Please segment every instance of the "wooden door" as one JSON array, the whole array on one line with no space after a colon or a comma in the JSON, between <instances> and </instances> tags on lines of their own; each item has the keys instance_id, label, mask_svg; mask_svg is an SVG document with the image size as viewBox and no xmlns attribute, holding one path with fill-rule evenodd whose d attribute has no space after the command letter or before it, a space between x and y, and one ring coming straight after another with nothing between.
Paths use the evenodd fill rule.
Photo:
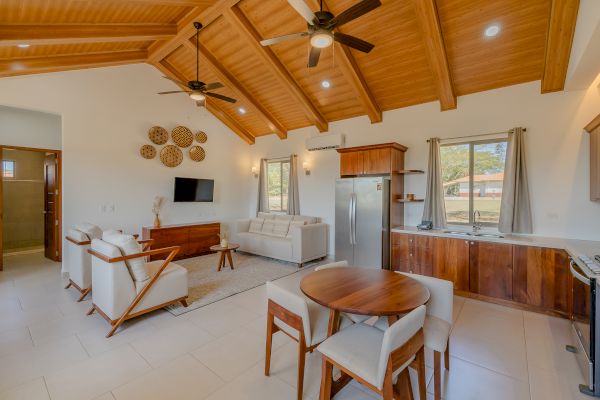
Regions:
<instances>
[{"instance_id":1,"label":"wooden door","mask_svg":"<svg viewBox=\"0 0 600 400\"><path fill-rule=\"evenodd\" d=\"M471 292L477 293L486 296L508 300L512 300L513 296L513 245L474 241L470 241L469 252L470 263L469 264L470 278L469 283Z\"/></svg>"},{"instance_id":2,"label":"wooden door","mask_svg":"<svg viewBox=\"0 0 600 400\"><path fill-rule=\"evenodd\" d=\"M433 244L433 252L434 256L433 267L433 276L442 279L448 280L454 282L454 289L458 291L469 291L469 240L435 237Z\"/></svg>"},{"instance_id":3,"label":"wooden door","mask_svg":"<svg viewBox=\"0 0 600 400\"><path fill-rule=\"evenodd\" d=\"M569 270L569 259L567 253L563 250L548 248L525 246L514 246L513 283L513 300L525 304L541 308L545 311L553 311L568 314L569 310L569 280L571 276Z\"/></svg>"},{"instance_id":4,"label":"wooden door","mask_svg":"<svg viewBox=\"0 0 600 400\"><path fill-rule=\"evenodd\" d=\"M364 151L353 151L349 152L340 153L340 176L356 176L363 175L364 163Z\"/></svg>"},{"instance_id":5,"label":"wooden door","mask_svg":"<svg viewBox=\"0 0 600 400\"><path fill-rule=\"evenodd\" d=\"M410 272L411 268L410 267L409 256L410 252L409 237L411 235L400 233L392 233L392 271Z\"/></svg>"},{"instance_id":6,"label":"wooden door","mask_svg":"<svg viewBox=\"0 0 600 400\"><path fill-rule=\"evenodd\" d=\"M427 276L433 276L433 237L421 235L412 235L409 239L409 243L411 246L411 251L409 255L410 259L411 268L414 273Z\"/></svg>"},{"instance_id":7,"label":"wooden door","mask_svg":"<svg viewBox=\"0 0 600 400\"><path fill-rule=\"evenodd\" d=\"M364 163L363 174L367 175L386 174L391 174L391 148L384 148L382 149L376 149L364 151Z\"/></svg>"},{"instance_id":8,"label":"wooden door","mask_svg":"<svg viewBox=\"0 0 600 400\"><path fill-rule=\"evenodd\" d=\"M44 197L45 208L44 211L45 216L44 227L44 237L45 257L55 261L59 261L59 255L58 244L59 238L58 231L59 227L58 204L58 176L57 155L53 153L46 155L44 165L45 192Z\"/></svg>"},{"instance_id":9,"label":"wooden door","mask_svg":"<svg viewBox=\"0 0 600 400\"><path fill-rule=\"evenodd\" d=\"M600 126L590 132L590 199L593 201L600 201Z\"/></svg>"}]
</instances>

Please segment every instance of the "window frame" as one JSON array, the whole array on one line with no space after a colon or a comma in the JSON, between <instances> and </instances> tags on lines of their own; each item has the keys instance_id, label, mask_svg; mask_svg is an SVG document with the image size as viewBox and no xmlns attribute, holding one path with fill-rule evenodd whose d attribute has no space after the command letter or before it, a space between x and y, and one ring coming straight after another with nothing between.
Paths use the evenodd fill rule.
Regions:
<instances>
[{"instance_id":1,"label":"window frame","mask_svg":"<svg viewBox=\"0 0 600 400\"><path fill-rule=\"evenodd\" d=\"M439 147L445 147L463 145L469 145L469 209L468 213L469 223L453 222L448 223L449 226L458 226L462 227L475 225L473 215L474 211L474 163L475 153L474 149L476 145L481 145L499 143L506 143L508 147L508 136L504 137L497 137L490 139L482 139L466 141L460 141L445 143L441 143ZM498 228L499 223L480 222L482 227L491 228ZM442 167L443 169L443 162Z\"/></svg>"},{"instance_id":2,"label":"window frame","mask_svg":"<svg viewBox=\"0 0 600 400\"><path fill-rule=\"evenodd\" d=\"M2 179L15 179L16 177L16 162L15 160L3 159L2 162ZM5 163L12 163L12 176L6 176L5 174L6 172Z\"/></svg>"},{"instance_id":3,"label":"window frame","mask_svg":"<svg viewBox=\"0 0 600 400\"><path fill-rule=\"evenodd\" d=\"M288 172L290 167L290 160L286 158L287 159L277 159L267 160L267 186L268 206L269 212L287 214L288 210L286 209L288 208L287 201L284 205L283 198L283 187L284 189L283 180L284 179L283 172L283 164L288 164ZM271 206L270 197L268 194L270 190L269 185L269 166L272 164L279 164L280 173L280 177L279 184L281 189L280 192L280 209L272 209Z\"/></svg>"}]
</instances>

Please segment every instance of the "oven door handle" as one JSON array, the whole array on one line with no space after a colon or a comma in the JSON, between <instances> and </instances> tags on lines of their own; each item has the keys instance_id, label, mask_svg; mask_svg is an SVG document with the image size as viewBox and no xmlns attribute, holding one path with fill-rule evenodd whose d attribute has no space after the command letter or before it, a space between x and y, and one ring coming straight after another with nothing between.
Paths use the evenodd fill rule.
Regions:
<instances>
[{"instance_id":1,"label":"oven door handle","mask_svg":"<svg viewBox=\"0 0 600 400\"><path fill-rule=\"evenodd\" d=\"M571 258L570 263L570 271L573 276L585 284L589 286L591 284L589 278L588 278L576 271L574 266L574 262Z\"/></svg>"}]
</instances>

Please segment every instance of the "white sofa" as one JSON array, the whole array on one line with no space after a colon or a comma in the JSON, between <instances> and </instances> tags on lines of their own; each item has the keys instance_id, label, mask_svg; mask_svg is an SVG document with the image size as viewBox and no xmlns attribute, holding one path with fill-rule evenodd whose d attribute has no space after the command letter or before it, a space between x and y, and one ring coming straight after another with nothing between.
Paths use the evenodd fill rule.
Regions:
<instances>
[{"instance_id":1,"label":"white sofa","mask_svg":"<svg viewBox=\"0 0 600 400\"><path fill-rule=\"evenodd\" d=\"M241 251L285 261L297 263L301 267L305 262L325 257L327 253L327 224L321 223L315 217L266 213L259 212L256 218L238 220L235 227L234 240L239 243Z\"/></svg>"}]
</instances>

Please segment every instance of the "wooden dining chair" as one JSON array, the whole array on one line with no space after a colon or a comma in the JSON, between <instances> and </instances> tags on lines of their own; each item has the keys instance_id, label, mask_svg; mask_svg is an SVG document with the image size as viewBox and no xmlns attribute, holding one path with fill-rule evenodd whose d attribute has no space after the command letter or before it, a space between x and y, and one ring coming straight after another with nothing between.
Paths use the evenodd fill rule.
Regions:
<instances>
[{"instance_id":1,"label":"wooden dining chair","mask_svg":"<svg viewBox=\"0 0 600 400\"><path fill-rule=\"evenodd\" d=\"M377 328L364 324L355 324L333 335L316 348L322 355L322 375L320 400L331 400L333 366L337 368L383 397L384 400L402 399L407 398L412 399L412 390L407 366L412 366L417 370L420 400L424 400L426 395L423 324L425 320L426 306L419 306L383 332Z\"/></svg>"},{"instance_id":2,"label":"wooden dining chair","mask_svg":"<svg viewBox=\"0 0 600 400\"><path fill-rule=\"evenodd\" d=\"M298 343L297 399L301 400L303 396L304 373L306 353L311 352L327 337L329 314L329 310L307 298L291 291L272 282L266 282L268 303L265 364L265 376L270 376L270 366L273 334L280 331ZM346 326L352 324L343 318L341 325Z\"/></svg>"},{"instance_id":3,"label":"wooden dining chair","mask_svg":"<svg viewBox=\"0 0 600 400\"><path fill-rule=\"evenodd\" d=\"M430 296L427 306L427 313L424 325L424 339L425 347L433 350L434 368L434 400L441 400L441 355L444 354L445 368L449 371L449 338L453 321L453 303L454 299L453 286L453 282L432 277L409 273L397 272L416 280L429 289ZM386 329L388 325L387 319L380 318L375 325L379 329Z\"/></svg>"}]
</instances>

